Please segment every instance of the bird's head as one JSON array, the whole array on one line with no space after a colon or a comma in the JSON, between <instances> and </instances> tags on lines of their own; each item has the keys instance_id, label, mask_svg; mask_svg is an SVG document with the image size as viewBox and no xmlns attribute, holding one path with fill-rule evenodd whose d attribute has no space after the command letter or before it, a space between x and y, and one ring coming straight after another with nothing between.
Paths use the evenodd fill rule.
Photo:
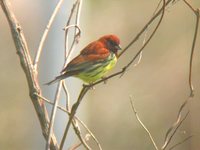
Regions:
<instances>
[{"instance_id":1,"label":"bird's head","mask_svg":"<svg viewBox=\"0 0 200 150\"><path fill-rule=\"evenodd\" d=\"M105 47L114 53L117 54L118 50L121 50L120 43L120 39L115 35L106 35L102 37L98 40L101 41L105 46Z\"/></svg>"}]
</instances>

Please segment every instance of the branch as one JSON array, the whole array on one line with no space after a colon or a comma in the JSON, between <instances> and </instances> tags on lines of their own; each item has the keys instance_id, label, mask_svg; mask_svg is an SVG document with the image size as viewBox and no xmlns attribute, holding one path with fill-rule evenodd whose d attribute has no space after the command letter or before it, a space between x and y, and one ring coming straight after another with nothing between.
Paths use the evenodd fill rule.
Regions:
<instances>
[{"instance_id":1,"label":"branch","mask_svg":"<svg viewBox=\"0 0 200 150\"><path fill-rule=\"evenodd\" d=\"M194 53L196 42L198 30L199 24L200 13L199 9L195 10L194 11L195 15L196 13L196 18L195 31L194 35L193 40L191 51L190 59L189 72L189 81L190 93L190 97L193 97L194 95L194 89L192 83L192 73L193 59ZM191 7L190 8L193 10ZM188 2L187 4L189 4Z\"/></svg>"},{"instance_id":2,"label":"branch","mask_svg":"<svg viewBox=\"0 0 200 150\"><path fill-rule=\"evenodd\" d=\"M171 141L178 129L182 124L183 122L187 117L189 113L189 110L184 117L183 119L178 122L177 126L174 126L173 130L174 128L174 130L170 136L168 133L168 136L165 141L163 146L162 146L161 150L165 150Z\"/></svg>"},{"instance_id":3,"label":"branch","mask_svg":"<svg viewBox=\"0 0 200 150\"><path fill-rule=\"evenodd\" d=\"M153 144L153 145L156 150L159 150L158 146L157 146L153 137L150 132L141 120L140 117L139 117L135 107L134 108L134 104L132 98L133 97L130 97L130 101L132 109L136 117L136 118L140 124L147 133L148 134L150 139Z\"/></svg>"},{"instance_id":4,"label":"branch","mask_svg":"<svg viewBox=\"0 0 200 150\"><path fill-rule=\"evenodd\" d=\"M48 139L46 143L46 150L49 150L50 144L50 139L51 135L53 132L53 127L55 119L55 115L57 110L58 101L59 103L60 94L56 94L61 92L62 83L60 83L64 81L61 81L57 86L57 88L54 100L53 108L51 113L50 122L48 133Z\"/></svg>"},{"instance_id":5,"label":"branch","mask_svg":"<svg viewBox=\"0 0 200 150\"><path fill-rule=\"evenodd\" d=\"M69 117L69 119L66 127L65 130L63 137L61 141L60 148L60 150L62 150L65 142L65 140L67 136L70 126L74 116L75 116L76 112L77 109L80 104L80 103L84 96L90 88L90 87L84 85L79 95L77 102L72 106L71 113ZM91 148L86 148L89 149Z\"/></svg>"},{"instance_id":6,"label":"branch","mask_svg":"<svg viewBox=\"0 0 200 150\"><path fill-rule=\"evenodd\" d=\"M39 45L38 49L36 53L33 65L34 65L34 69L36 69L39 61L40 57L43 47L45 41L48 34L50 28L55 18L56 14L57 14L59 9L60 9L60 7L64 0L60 0L57 4L57 5L54 10L53 14L52 14L50 19L48 23L41 39Z\"/></svg>"},{"instance_id":7,"label":"branch","mask_svg":"<svg viewBox=\"0 0 200 150\"><path fill-rule=\"evenodd\" d=\"M48 131L49 121L48 114L45 106L42 100L36 96L35 97L35 93L40 94L41 91L39 86L36 72L34 71L32 61L30 56L28 47L23 33L22 29L10 7L8 0L1 0L0 3L3 10L6 16L7 20L9 24L12 35L16 49L19 56L20 62L24 72L25 73L29 88L29 93L37 114L38 118L39 119L43 134L46 140L47 140L48 135ZM51 136L51 140L50 147L52 150L56 150L58 149L58 145L55 137L53 133Z\"/></svg>"},{"instance_id":8,"label":"branch","mask_svg":"<svg viewBox=\"0 0 200 150\"><path fill-rule=\"evenodd\" d=\"M119 57L127 51L139 38L152 22L162 13L163 13L163 7L159 9L157 13L155 13L155 14L145 25L141 30L133 39L123 50L119 55ZM165 7L172 1L173 0L168 0L167 2L166 0Z\"/></svg>"},{"instance_id":9,"label":"branch","mask_svg":"<svg viewBox=\"0 0 200 150\"><path fill-rule=\"evenodd\" d=\"M189 2L186 1L188 0L183 0L186 5L196 14L197 10L195 10Z\"/></svg>"},{"instance_id":10,"label":"branch","mask_svg":"<svg viewBox=\"0 0 200 150\"><path fill-rule=\"evenodd\" d=\"M171 150L182 144L187 141L193 137L193 135L191 135L189 136L183 140L181 141L169 148L169 150Z\"/></svg>"}]
</instances>

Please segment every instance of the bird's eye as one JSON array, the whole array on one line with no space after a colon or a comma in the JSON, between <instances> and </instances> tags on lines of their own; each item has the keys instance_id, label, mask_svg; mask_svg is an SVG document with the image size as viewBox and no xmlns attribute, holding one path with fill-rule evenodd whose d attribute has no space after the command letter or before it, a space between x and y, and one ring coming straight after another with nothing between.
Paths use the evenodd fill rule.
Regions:
<instances>
[{"instance_id":1,"label":"bird's eye","mask_svg":"<svg viewBox=\"0 0 200 150\"><path fill-rule=\"evenodd\" d=\"M109 43L111 46L115 46L118 45L114 42L110 40L109 39Z\"/></svg>"}]
</instances>

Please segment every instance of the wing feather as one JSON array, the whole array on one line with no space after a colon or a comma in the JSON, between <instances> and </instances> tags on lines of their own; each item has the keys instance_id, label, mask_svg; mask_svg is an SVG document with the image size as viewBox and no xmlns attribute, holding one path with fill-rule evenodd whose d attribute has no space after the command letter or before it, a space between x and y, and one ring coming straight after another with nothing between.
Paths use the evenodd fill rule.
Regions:
<instances>
[{"instance_id":1,"label":"wing feather","mask_svg":"<svg viewBox=\"0 0 200 150\"><path fill-rule=\"evenodd\" d=\"M97 65L97 66L102 64L100 63L102 62L109 57L110 53L108 49L104 48L101 48L97 50L97 49L92 50L90 49L86 49L87 47L82 51L81 51L80 55L79 55L72 60L62 71L62 73L67 72L76 72L76 74L78 70L82 71L89 68L90 67Z\"/></svg>"}]
</instances>

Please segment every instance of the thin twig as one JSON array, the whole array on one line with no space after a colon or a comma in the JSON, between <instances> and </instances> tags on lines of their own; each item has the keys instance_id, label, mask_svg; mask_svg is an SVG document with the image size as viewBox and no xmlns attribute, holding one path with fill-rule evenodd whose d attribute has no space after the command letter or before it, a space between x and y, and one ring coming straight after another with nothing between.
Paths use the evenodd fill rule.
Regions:
<instances>
[{"instance_id":1,"label":"thin twig","mask_svg":"<svg viewBox=\"0 0 200 150\"><path fill-rule=\"evenodd\" d=\"M150 24L158 17L158 14L159 16L162 12L163 14L163 7L159 9L157 13L155 13L155 14L145 25L140 31L133 39L123 50L119 55L118 57L119 57L125 53L139 38ZM165 7L172 1L173 0L168 0L167 2L166 0Z\"/></svg>"},{"instance_id":2,"label":"thin twig","mask_svg":"<svg viewBox=\"0 0 200 150\"><path fill-rule=\"evenodd\" d=\"M140 63L142 59L143 51L141 51L139 55L138 61L134 64L134 67L138 66ZM143 46L146 42L146 40L149 26L147 26L147 27L144 32L146 32L144 34L144 38L142 44ZM153 17L155 15L160 5L163 0L160 0L159 3L158 3L156 8L153 13Z\"/></svg>"},{"instance_id":3,"label":"thin twig","mask_svg":"<svg viewBox=\"0 0 200 150\"><path fill-rule=\"evenodd\" d=\"M158 150L159 150L159 149L156 143L155 142L155 141L152 135L151 134L151 133L144 124L141 120L134 105L131 95L130 97L130 101L132 109L136 117L136 118L140 124L148 134L150 139L151 140L153 144L155 149Z\"/></svg>"},{"instance_id":4,"label":"thin twig","mask_svg":"<svg viewBox=\"0 0 200 150\"><path fill-rule=\"evenodd\" d=\"M77 144L70 148L69 150L75 150L81 146L83 144L81 142ZM91 135L87 134L84 139L85 141L89 141L90 137L90 136Z\"/></svg>"},{"instance_id":5,"label":"thin twig","mask_svg":"<svg viewBox=\"0 0 200 150\"><path fill-rule=\"evenodd\" d=\"M65 142L65 140L67 136L71 123L78 107L80 104L80 103L84 96L90 88L91 87L85 86L84 85L80 93L76 103L72 106L71 113L69 117L69 119L66 127L65 130L64 134L62 138L60 146L60 150L62 150Z\"/></svg>"},{"instance_id":6,"label":"thin twig","mask_svg":"<svg viewBox=\"0 0 200 150\"><path fill-rule=\"evenodd\" d=\"M169 148L169 150L171 150L184 143L193 137L193 135L191 135L187 137L181 141Z\"/></svg>"},{"instance_id":7,"label":"thin twig","mask_svg":"<svg viewBox=\"0 0 200 150\"><path fill-rule=\"evenodd\" d=\"M36 69L39 61L40 57L43 47L45 41L48 34L50 28L54 20L56 15L58 12L60 8L62 3L63 3L64 0L60 0L57 4L52 15L51 16L49 21L44 32L39 44L39 46L35 56L34 62L33 64L35 69Z\"/></svg>"},{"instance_id":8,"label":"thin twig","mask_svg":"<svg viewBox=\"0 0 200 150\"><path fill-rule=\"evenodd\" d=\"M70 27L73 26L76 28L78 28L80 33L81 33L80 28L79 29L78 24L70 25L71 20L77 6L79 2L79 0L75 0L77 1L73 4L70 15L69 16L68 20L64 29L65 31L65 56L64 54L65 58L64 57L65 61L65 65L67 65L68 61L69 62L72 50L71 52L68 48L69 44L68 39L68 32ZM74 40L76 37L76 35L74 35ZM78 8L77 12L77 14L79 10ZM78 19L76 16L76 20ZM73 43L72 45L74 45ZM76 32L76 29L75 30Z\"/></svg>"},{"instance_id":9,"label":"thin twig","mask_svg":"<svg viewBox=\"0 0 200 150\"><path fill-rule=\"evenodd\" d=\"M164 139L165 143L168 141L169 135L174 128L180 123L182 116L182 112L188 102L188 98L187 101L186 99L182 105L181 105L178 111L177 119L176 120L173 124L167 131L165 135L165 141Z\"/></svg>"},{"instance_id":10,"label":"thin twig","mask_svg":"<svg viewBox=\"0 0 200 150\"><path fill-rule=\"evenodd\" d=\"M171 141L178 129L182 124L183 122L187 117L189 113L189 110L181 121L180 119L180 121L176 127L174 129L172 133L166 140L164 143L164 144L161 149L161 150L165 150Z\"/></svg>"},{"instance_id":11,"label":"thin twig","mask_svg":"<svg viewBox=\"0 0 200 150\"><path fill-rule=\"evenodd\" d=\"M49 145L50 147L50 139L51 135L53 132L53 127L55 119L55 115L57 110L58 102L59 102L60 94L57 94L61 92L62 83L60 83L64 81L61 81L57 86L57 88L54 100L53 108L51 114L50 123L48 133L49 133L48 138L46 145L46 150L49 150L50 149Z\"/></svg>"},{"instance_id":12,"label":"thin twig","mask_svg":"<svg viewBox=\"0 0 200 150\"><path fill-rule=\"evenodd\" d=\"M75 28L74 33L74 37L77 37L73 39L71 46L69 50L69 56L68 57L72 56L71 55L72 50L73 51L75 47L74 48L75 43L78 43L80 36L81 32L80 28ZM80 14L82 6L82 0L77 0L78 2L77 11L75 21L75 25L79 25L80 19Z\"/></svg>"},{"instance_id":13,"label":"thin twig","mask_svg":"<svg viewBox=\"0 0 200 150\"><path fill-rule=\"evenodd\" d=\"M65 82L62 82L62 86L66 96L66 108L68 111L72 111L70 109L70 97L68 89L66 86Z\"/></svg>"},{"instance_id":14,"label":"thin twig","mask_svg":"<svg viewBox=\"0 0 200 150\"><path fill-rule=\"evenodd\" d=\"M194 53L196 42L198 30L199 24L199 16L200 12L199 14L199 9L197 9L195 15L196 13L196 18L195 31L194 35L193 40L191 51L190 59L189 72L189 81L190 93L190 97L193 97L194 95L194 90L192 82L192 73L193 59Z\"/></svg>"},{"instance_id":15,"label":"thin twig","mask_svg":"<svg viewBox=\"0 0 200 150\"><path fill-rule=\"evenodd\" d=\"M189 2L186 1L188 0L183 0L186 5L196 14L196 11Z\"/></svg>"},{"instance_id":16,"label":"thin twig","mask_svg":"<svg viewBox=\"0 0 200 150\"><path fill-rule=\"evenodd\" d=\"M65 65L64 68L68 63L68 62L70 59L72 53L72 49L71 47L69 51L68 48L67 46L68 44L68 32L69 28L73 27L77 29L78 29L77 32L78 33L74 36L72 44L74 48L74 46L75 42L73 41L77 41L80 36L81 32L81 30L78 25L74 24L76 25L71 25L65 26L64 30L65 32L65 59L64 57L65 61Z\"/></svg>"}]
</instances>

